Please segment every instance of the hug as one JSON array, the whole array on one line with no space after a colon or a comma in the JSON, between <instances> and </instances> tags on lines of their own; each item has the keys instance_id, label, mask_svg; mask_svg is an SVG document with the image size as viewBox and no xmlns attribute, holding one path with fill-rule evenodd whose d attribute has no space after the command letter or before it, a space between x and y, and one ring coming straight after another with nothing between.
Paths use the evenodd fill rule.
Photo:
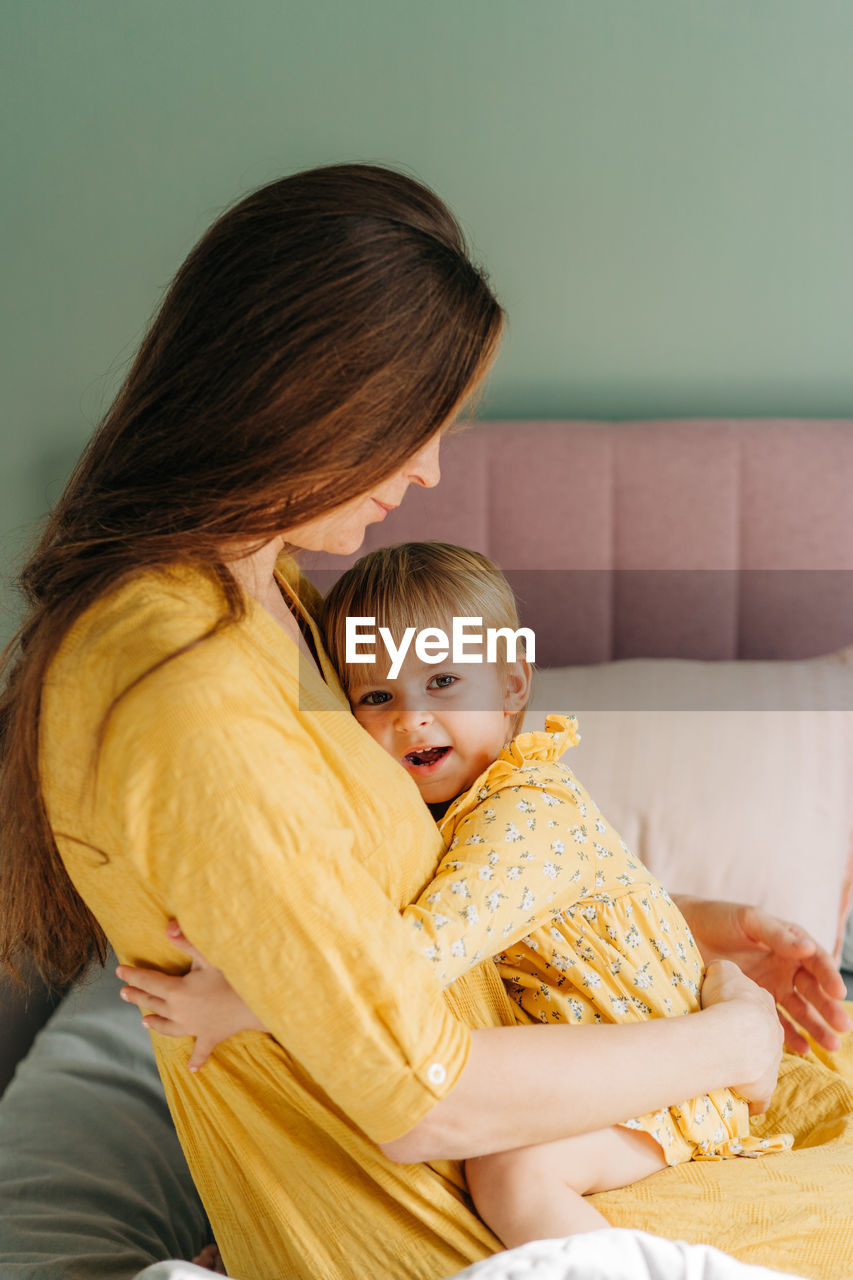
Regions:
<instances>
[{"instance_id":1,"label":"hug","mask_svg":"<svg viewBox=\"0 0 853 1280\"><path fill-rule=\"evenodd\" d=\"M562 755L588 732L579 708L554 704L540 725L523 721L537 676L521 646L474 665L399 642L412 628L452 634L454 617L523 637L512 587L494 561L443 536L443 528L357 559L369 527L442 481L442 462L498 354L505 315L452 214L427 186L384 166L349 164L305 170L254 191L218 218L181 265L113 404L88 445L20 578L28 609L6 661L0 715L1 962L66 992L115 952L128 1003L142 1006L172 1120L211 1232L186 1252L243 1280L400 1276L436 1280L533 1242L632 1227L681 1240L684 1206L703 1184L731 1198L725 1217L741 1221L741 1260L842 1280L853 1217L853 1062L842 980L825 944L759 903L709 901L658 878ZM825 1169L825 1207L792 1244L781 1214L769 1231L764 1210L774 1184L807 1198ZM4 1253L17 1280L39 1274L39 1250L11 1211ZM352 619L372 619L397 640L372 663L346 650ZM324 598L304 570L310 557L344 557L349 566ZM73 1139L97 1167L100 1133L80 1130ZM157 1258L143 1253L110 1273L130 1277ZM696 1246L718 1244L717 1228L698 1220Z\"/></svg>"}]
</instances>

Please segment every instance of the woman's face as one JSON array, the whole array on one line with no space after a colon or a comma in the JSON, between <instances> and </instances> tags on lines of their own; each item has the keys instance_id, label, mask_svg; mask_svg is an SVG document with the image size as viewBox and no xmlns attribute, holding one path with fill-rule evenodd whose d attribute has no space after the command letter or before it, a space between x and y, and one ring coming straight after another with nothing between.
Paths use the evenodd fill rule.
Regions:
<instances>
[{"instance_id":1,"label":"woman's face","mask_svg":"<svg viewBox=\"0 0 853 1280\"><path fill-rule=\"evenodd\" d=\"M342 555L356 551L362 545L367 525L384 519L387 511L399 506L410 484L416 483L426 487L434 487L440 480L439 455L441 432L437 433L394 474L384 480L366 494L359 496L321 516L288 530L284 536L287 543L304 549Z\"/></svg>"}]
</instances>

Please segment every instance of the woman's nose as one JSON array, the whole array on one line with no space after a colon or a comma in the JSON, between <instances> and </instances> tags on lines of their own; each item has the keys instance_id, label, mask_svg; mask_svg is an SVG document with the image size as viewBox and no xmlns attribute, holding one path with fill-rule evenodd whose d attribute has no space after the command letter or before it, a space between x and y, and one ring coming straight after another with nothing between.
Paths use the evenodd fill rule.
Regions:
<instances>
[{"instance_id":1,"label":"woman's nose","mask_svg":"<svg viewBox=\"0 0 853 1280\"><path fill-rule=\"evenodd\" d=\"M436 434L414 457L409 466L407 478L425 487L435 487L440 481L439 455L441 439L440 434Z\"/></svg>"}]
</instances>

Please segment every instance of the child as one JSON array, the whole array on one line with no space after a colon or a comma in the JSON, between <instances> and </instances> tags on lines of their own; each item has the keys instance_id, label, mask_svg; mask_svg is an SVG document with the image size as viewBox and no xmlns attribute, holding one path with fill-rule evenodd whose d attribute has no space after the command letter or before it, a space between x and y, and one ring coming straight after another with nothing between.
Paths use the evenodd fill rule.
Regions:
<instances>
[{"instance_id":1,"label":"child","mask_svg":"<svg viewBox=\"0 0 853 1280\"><path fill-rule=\"evenodd\" d=\"M507 988L527 1019L567 1023L621 1022L693 1012L700 1007L702 960L686 922L664 889L630 851L559 756L579 740L575 718L549 714L544 732L518 733L530 691L530 664L505 653L495 662L424 661L410 648L394 680L378 646L375 662L347 663L347 618L373 618L373 633L385 626L398 645L406 629L440 628L450 636L453 617L481 618L483 628L519 630L515 600L506 579L486 557L447 543L412 543L367 554L342 576L326 598L323 619L327 648L359 723L408 771L439 824L447 848L432 881L403 913L444 986L481 960L494 957ZM608 1225L584 1195L625 1185L681 1161L787 1150L792 1144L787 1134L761 1140L749 1134L747 1103L730 1090L720 1090L604 1130L467 1161L466 1174L477 1211L507 1247Z\"/></svg>"}]
</instances>

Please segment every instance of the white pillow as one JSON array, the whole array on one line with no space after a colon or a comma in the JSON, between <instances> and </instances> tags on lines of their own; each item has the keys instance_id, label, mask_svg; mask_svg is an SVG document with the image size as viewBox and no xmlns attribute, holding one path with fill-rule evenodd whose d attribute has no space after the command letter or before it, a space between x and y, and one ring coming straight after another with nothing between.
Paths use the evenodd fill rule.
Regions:
<instances>
[{"instance_id":1,"label":"white pillow","mask_svg":"<svg viewBox=\"0 0 853 1280\"><path fill-rule=\"evenodd\" d=\"M542 728L545 711L576 713L582 741L564 757L621 835L670 891L756 903L807 928L826 949L839 956L850 894L853 815L853 646L834 655L802 661L705 662L673 659L635 659L600 665L537 671L524 728Z\"/></svg>"}]
</instances>

